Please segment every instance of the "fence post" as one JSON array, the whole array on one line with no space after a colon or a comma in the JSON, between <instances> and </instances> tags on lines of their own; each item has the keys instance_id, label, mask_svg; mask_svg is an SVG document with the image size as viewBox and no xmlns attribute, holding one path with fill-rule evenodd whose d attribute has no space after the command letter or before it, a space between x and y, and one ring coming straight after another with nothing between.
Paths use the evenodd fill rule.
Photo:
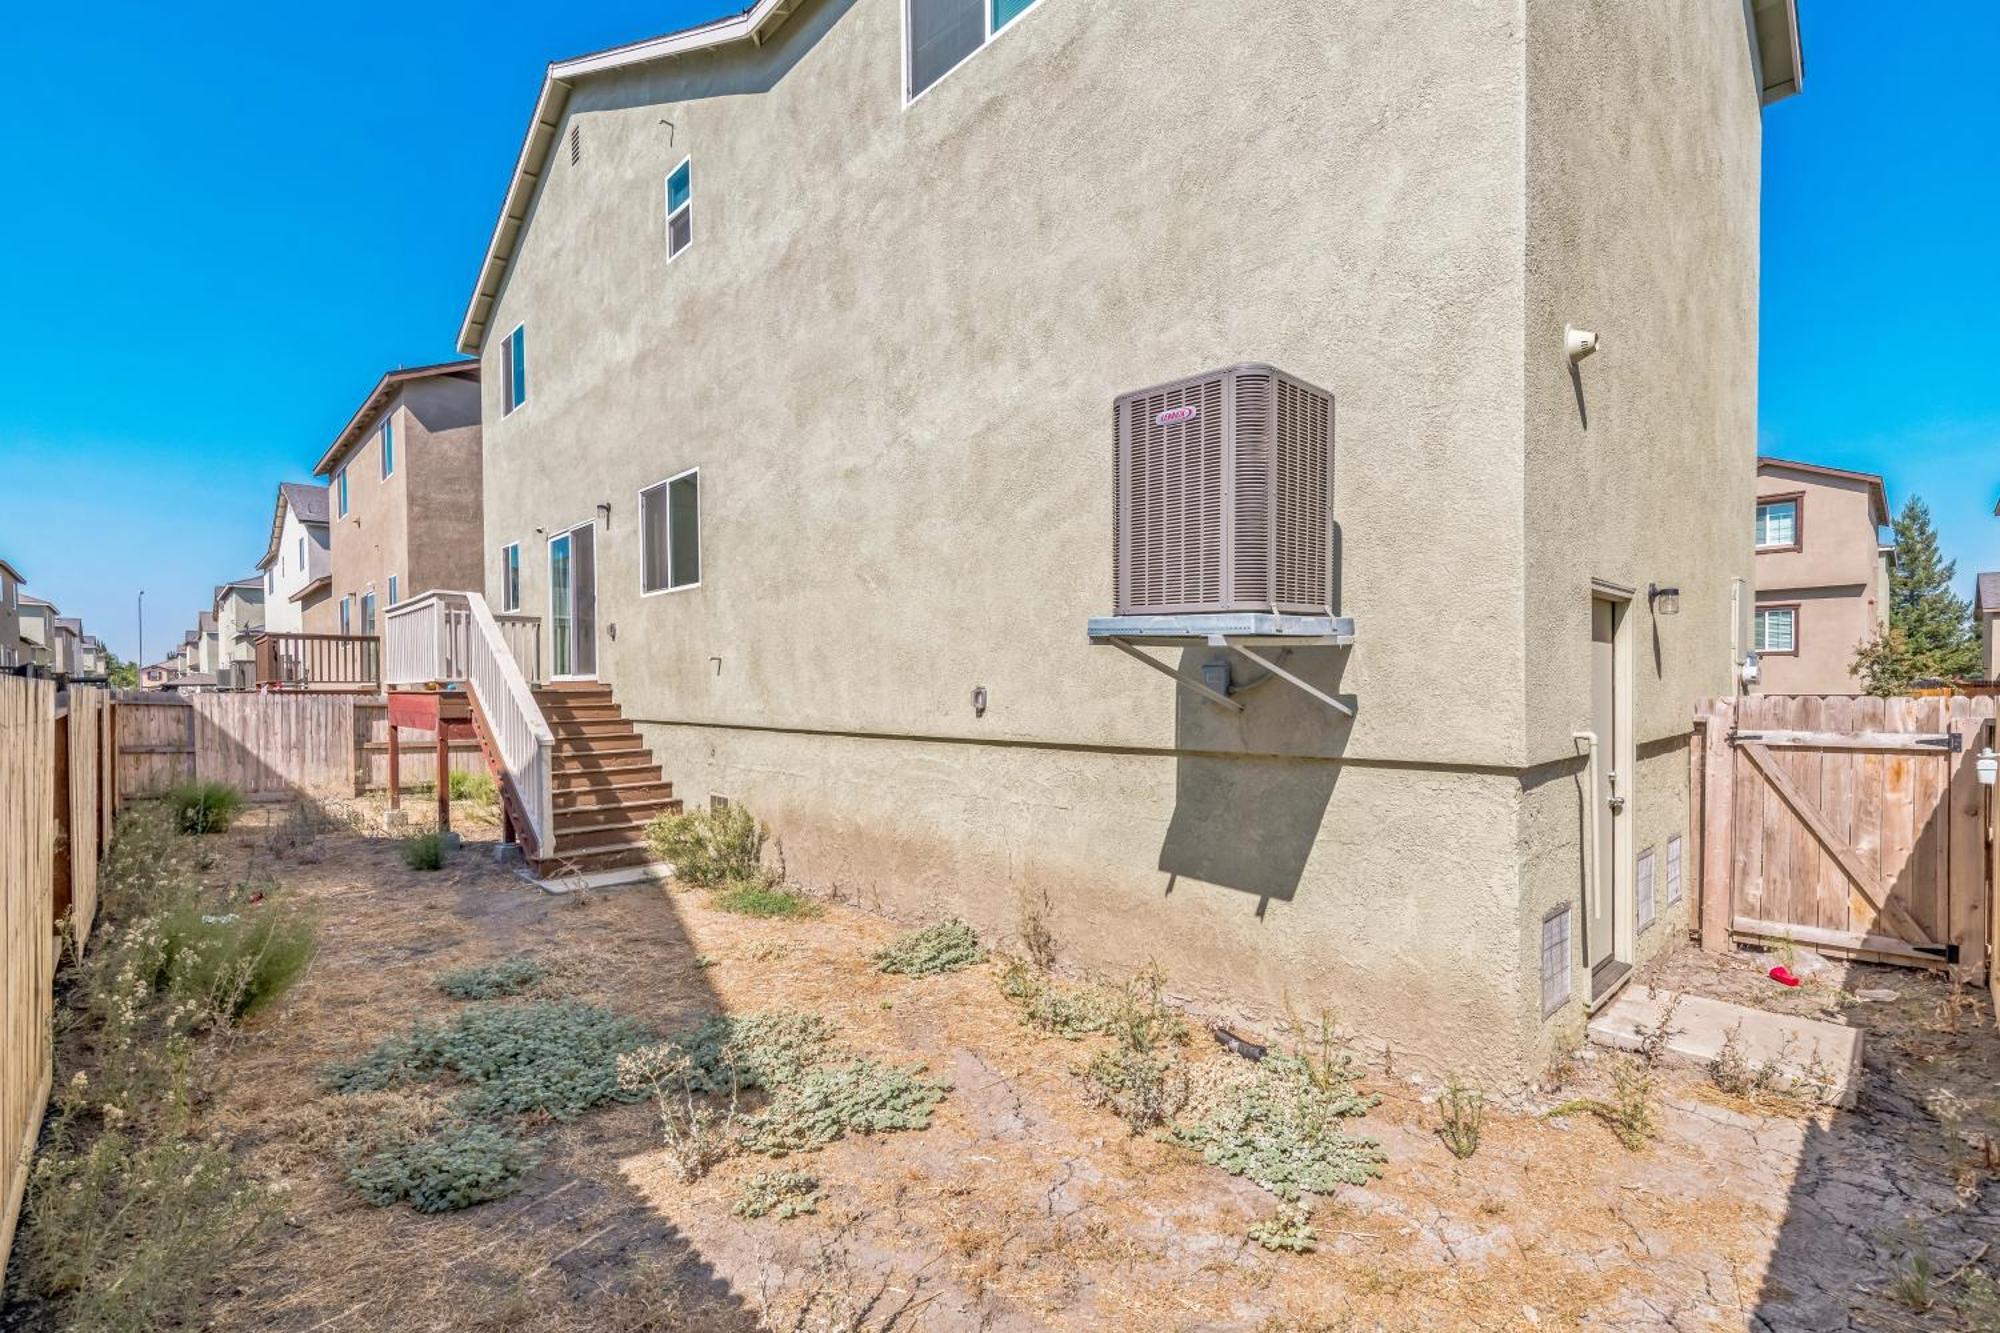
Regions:
<instances>
[{"instance_id":1,"label":"fence post","mask_svg":"<svg viewBox=\"0 0 2000 1333\"><path fill-rule=\"evenodd\" d=\"M1701 946L1705 952L1730 952L1733 917L1733 784L1735 753L1729 738L1734 730L1735 699L1707 700L1702 710L1706 720L1703 754L1702 830L1700 837L1700 914Z\"/></svg>"}]
</instances>

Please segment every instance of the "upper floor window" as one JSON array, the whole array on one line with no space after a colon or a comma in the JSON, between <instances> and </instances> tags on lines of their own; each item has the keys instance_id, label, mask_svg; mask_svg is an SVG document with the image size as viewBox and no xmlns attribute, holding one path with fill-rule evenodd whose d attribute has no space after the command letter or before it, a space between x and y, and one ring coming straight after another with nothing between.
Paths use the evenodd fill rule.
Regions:
<instances>
[{"instance_id":1,"label":"upper floor window","mask_svg":"<svg viewBox=\"0 0 2000 1333\"><path fill-rule=\"evenodd\" d=\"M1036 0L906 0L906 98L913 101L1034 4Z\"/></svg>"},{"instance_id":2,"label":"upper floor window","mask_svg":"<svg viewBox=\"0 0 2000 1333\"><path fill-rule=\"evenodd\" d=\"M527 373L525 351L525 325L518 325L507 337L502 347L503 391L503 415L510 413L525 403L527 395Z\"/></svg>"},{"instance_id":3,"label":"upper floor window","mask_svg":"<svg viewBox=\"0 0 2000 1333\"><path fill-rule=\"evenodd\" d=\"M685 159L667 178L665 189L667 256L670 262L691 243L691 159Z\"/></svg>"},{"instance_id":4,"label":"upper floor window","mask_svg":"<svg viewBox=\"0 0 2000 1333\"><path fill-rule=\"evenodd\" d=\"M1758 608L1755 614L1754 649L1761 654L1792 654L1797 652L1797 607Z\"/></svg>"},{"instance_id":5,"label":"upper floor window","mask_svg":"<svg viewBox=\"0 0 2000 1333\"><path fill-rule=\"evenodd\" d=\"M392 574L388 579L388 606L395 607L399 601L399 583L398 576Z\"/></svg>"},{"instance_id":6,"label":"upper floor window","mask_svg":"<svg viewBox=\"0 0 2000 1333\"><path fill-rule=\"evenodd\" d=\"M642 594L696 586L700 581L700 558L699 471L691 470L640 492L640 515L642 558Z\"/></svg>"},{"instance_id":7,"label":"upper floor window","mask_svg":"<svg viewBox=\"0 0 2000 1333\"><path fill-rule=\"evenodd\" d=\"M521 598L520 579L520 550L518 542L503 547L501 558L501 605L504 612L519 611Z\"/></svg>"},{"instance_id":8,"label":"upper floor window","mask_svg":"<svg viewBox=\"0 0 2000 1333\"><path fill-rule=\"evenodd\" d=\"M395 467L395 439L393 417L383 420L380 435L381 478L386 479L393 474Z\"/></svg>"},{"instance_id":9,"label":"upper floor window","mask_svg":"<svg viewBox=\"0 0 2000 1333\"><path fill-rule=\"evenodd\" d=\"M363 635L375 634L377 601L375 593L371 591L363 595L361 602L361 631Z\"/></svg>"},{"instance_id":10,"label":"upper floor window","mask_svg":"<svg viewBox=\"0 0 2000 1333\"><path fill-rule=\"evenodd\" d=\"M298 570L302 573L306 572L307 566L305 544L305 538L300 536L297 540L297 554Z\"/></svg>"},{"instance_id":11,"label":"upper floor window","mask_svg":"<svg viewBox=\"0 0 2000 1333\"><path fill-rule=\"evenodd\" d=\"M347 515L349 506L348 501L347 470L344 465L336 472L336 494L337 516L342 517Z\"/></svg>"},{"instance_id":12,"label":"upper floor window","mask_svg":"<svg viewBox=\"0 0 2000 1333\"><path fill-rule=\"evenodd\" d=\"M1800 545L1799 496L1760 500L1756 506L1755 525L1755 545L1758 550L1785 549L1797 549Z\"/></svg>"}]
</instances>

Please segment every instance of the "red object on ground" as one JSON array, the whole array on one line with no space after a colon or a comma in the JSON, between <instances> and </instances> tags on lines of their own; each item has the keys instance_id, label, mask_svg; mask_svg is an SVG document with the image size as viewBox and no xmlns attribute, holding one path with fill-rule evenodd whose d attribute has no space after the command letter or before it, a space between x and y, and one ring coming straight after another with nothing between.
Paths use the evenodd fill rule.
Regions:
<instances>
[{"instance_id":1,"label":"red object on ground","mask_svg":"<svg viewBox=\"0 0 2000 1333\"><path fill-rule=\"evenodd\" d=\"M1789 987L1796 987L1801 984L1800 979L1785 966L1781 964L1773 967L1769 971L1769 976L1780 984Z\"/></svg>"}]
</instances>

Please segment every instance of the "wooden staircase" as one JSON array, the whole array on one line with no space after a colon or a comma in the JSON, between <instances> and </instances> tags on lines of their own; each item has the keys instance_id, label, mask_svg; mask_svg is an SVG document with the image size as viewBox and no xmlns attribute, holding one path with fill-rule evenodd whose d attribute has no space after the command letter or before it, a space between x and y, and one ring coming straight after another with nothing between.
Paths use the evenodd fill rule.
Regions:
<instances>
[{"instance_id":1,"label":"wooden staircase","mask_svg":"<svg viewBox=\"0 0 2000 1333\"><path fill-rule=\"evenodd\" d=\"M545 876L597 872L647 864L651 857L645 842L645 826L660 813L678 813L682 806L631 722L625 719L609 685L592 682L562 682L536 687L532 693L554 738L551 786L555 843L554 855L537 862L537 871Z\"/></svg>"}]
</instances>

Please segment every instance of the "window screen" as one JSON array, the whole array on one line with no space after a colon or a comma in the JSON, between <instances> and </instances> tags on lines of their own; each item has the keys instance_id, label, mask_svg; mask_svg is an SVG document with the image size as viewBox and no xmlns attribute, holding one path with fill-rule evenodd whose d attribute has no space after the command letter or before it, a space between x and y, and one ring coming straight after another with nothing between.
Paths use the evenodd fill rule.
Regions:
<instances>
[{"instance_id":1,"label":"window screen","mask_svg":"<svg viewBox=\"0 0 2000 1333\"><path fill-rule=\"evenodd\" d=\"M992 0L992 31L997 32L1033 4L1036 0Z\"/></svg>"},{"instance_id":2,"label":"window screen","mask_svg":"<svg viewBox=\"0 0 2000 1333\"><path fill-rule=\"evenodd\" d=\"M507 338L503 348L504 396L505 410L509 412L524 404L526 396L525 326L518 326Z\"/></svg>"},{"instance_id":3,"label":"window screen","mask_svg":"<svg viewBox=\"0 0 2000 1333\"><path fill-rule=\"evenodd\" d=\"M1792 607L1756 611L1754 646L1758 652L1790 653L1796 651L1796 611Z\"/></svg>"},{"instance_id":4,"label":"window screen","mask_svg":"<svg viewBox=\"0 0 2000 1333\"><path fill-rule=\"evenodd\" d=\"M1653 850L1648 848L1639 855L1637 866L1637 922L1639 931L1643 931L1653 923L1657 914L1656 891L1656 858Z\"/></svg>"},{"instance_id":5,"label":"window screen","mask_svg":"<svg viewBox=\"0 0 2000 1333\"><path fill-rule=\"evenodd\" d=\"M663 484L642 492L640 497L642 554L642 592L657 592L668 587L667 487Z\"/></svg>"},{"instance_id":6,"label":"window screen","mask_svg":"<svg viewBox=\"0 0 2000 1333\"><path fill-rule=\"evenodd\" d=\"M375 633L376 625L376 609L377 603L375 594L371 592L364 595L361 602L362 635L371 635Z\"/></svg>"},{"instance_id":7,"label":"window screen","mask_svg":"<svg viewBox=\"0 0 2000 1333\"><path fill-rule=\"evenodd\" d=\"M699 472L692 472L645 490L640 497L642 592L652 592L692 586L700 582Z\"/></svg>"},{"instance_id":8,"label":"window screen","mask_svg":"<svg viewBox=\"0 0 2000 1333\"><path fill-rule=\"evenodd\" d=\"M385 479L393 474L395 467L395 437L392 419L384 419L381 430L381 476Z\"/></svg>"},{"instance_id":9,"label":"window screen","mask_svg":"<svg viewBox=\"0 0 2000 1333\"><path fill-rule=\"evenodd\" d=\"M388 580L388 604L392 607L399 603L399 580L397 575L391 575Z\"/></svg>"},{"instance_id":10,"label":"window screen","mask_svg":"<svg viewBox=\"0 0 2000 1333\"><path fill-rule=\"evenodd\" d=\"M1544 1017L1554 1012L1569 1001L1571 990L1572 909L1566 903L1543 919L1541 933L1541 998Z\"/></svg>"},{"instance_id":11,"label":"window screen","mask_svg":"<svg viewBox=\"0 0 2000 1333\"><path fill-rule=\"evenodd\" d=\"M1797 544L1797 501L1787 501L1758 505L1756 511L1756 532L1755 539L1757 547L1785 547Z\"/></svg>"},{"instance_id":12,"label":"window screen","mask_svg":"<svg viewBox=\"0 0 2000 1333\"><path fill-rule=\"evenodd\" d=\"M908 44L908 95L913 99L981 47L986 37L986 0L907 0ZM1006 0L995 0L996 8Z\"/></svg>"},{"instance_id":13,"label":"window screen","mask_svg":"<svg viewBox=\"0 0 2000 1333\"><path fill-rule=\"evenodd\" d=\"M1669 838L1666 847L1666 900L1669 905L1679 904L1682 897L1682 874L1683 838L1677 834Z\"/></svg>"}]
</instances>

